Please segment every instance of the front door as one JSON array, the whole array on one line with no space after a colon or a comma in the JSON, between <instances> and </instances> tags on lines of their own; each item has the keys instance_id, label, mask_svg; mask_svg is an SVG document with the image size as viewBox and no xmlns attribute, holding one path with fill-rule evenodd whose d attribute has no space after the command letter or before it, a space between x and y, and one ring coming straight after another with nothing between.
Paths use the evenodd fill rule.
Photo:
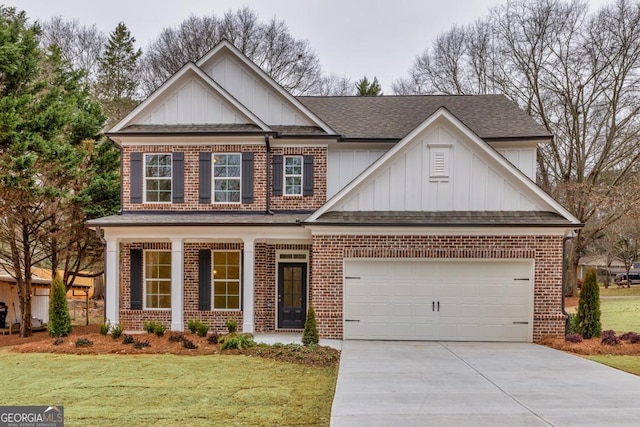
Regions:
<instances>
[{"instance_id":1,"label":"front door","mask_svg":"<svg viewBox=\"0 0 640 427\"><path fill-rule=\"evenodd\" d=\"M306 317L307 295L307 263L278 263L278 329L303 329Z\"/></svg>"}]
</instances>

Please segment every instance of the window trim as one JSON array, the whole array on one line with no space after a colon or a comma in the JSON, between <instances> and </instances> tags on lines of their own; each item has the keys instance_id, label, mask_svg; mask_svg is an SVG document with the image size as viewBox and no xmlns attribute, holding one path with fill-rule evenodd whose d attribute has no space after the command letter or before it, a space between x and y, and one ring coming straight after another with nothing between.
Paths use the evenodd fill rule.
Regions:
<instances>
[{"instance_id":1,"label":"window trim","mask_svg":"<svg viewBox=\"0 0 640 427\"><path fill-rule=\"evenodd\" d=\"M227 311L242 312L243 282L243 254L241 250L235 249L215 249L211 251L211 311L219 311L217 312ZM238 254L239 264L239 278L237 279L239 288L238 301L238 308L215 308L215 297L216 296L215 287L216 281L214 273L215 269L215 253L228 253L230 252L234 252ZM224 281L229 281L229 279L224 279Z\"/></svg>"},{"instance_id":2,"label":"window trim","mask_svg":"<svg viewBox=\"0 0 640 427\"><path fill-rule=\"evenodd\" d=\"M283 172L283 196L288 197L302 197L304 193L304 155L284 155L283 158L282 168ZM287 177L300 177L300 192L295 194L291 194L287 193ZM299 158L300 162L300 174L287 174L286 170L287 168L287 159L291 158Z\"/></svg>"},{"instance_id":3,"label":"window trim","mask_svg":"<svg viewBox=\"0 0 640 427\"><path fill-rule=\"evenodd\" d=\"M173 163L173 153L159 153L143 153L143 162L142 166L143 170L143 203L148 204L169 204L173 203L173 180L174 176ZM159 156L162 155L167 155L171 158L169 164L171 171L171 176L167 178L168 177L147 177L146 173L147 171L147 161L146 163L147 156ZM169 201L151 201L147 200L147 180L149 179L158 181L163 180L169 180L171 187L171 191Z\"/></svg>"},{"instance_id":4,"label":"window trim","mask_svg":"<svg viewBox=\"0 0 640 427\"><path fill-rule=\"evenodd\" d=\"M242 152L213 152L211 158L211 203L218 205L238 205L242 204L242 180L243 176L242 165ZM227 201L221 202L217 202L215 196L216 192L215 183L216 182L215 169L216 162L215 160L216 156L220 156L223 155L237 155L239 158L239 177L238 175L237 180L239 183L239 197L237 202ZM226 179L226 180L230 179L229 177L224 177L219 180ZM236 177L231 178L231 179L236 180Z\"/></svg>"},{"instance_id":5,"label":"window trim","mask_svg":"<svg viewBox=\"0 0 640 427\"><path fill-rule=\"evenodd\" d=\"M168 281L170 288L169 294L170 298L170 306L166 308L156 307L147 307L147 287L146 266L147 266L146 259L146 254L149 252L163 252L171 254L172 250L162 249L143 249L142 269L143 291L142 300L143 304L142 309L145 310L151 310L168 311L172 310L172 303L171 298L172 294L171 290L172 284L172 276L168 280L164 279L154 279L157 280ZM171 268L173 271L173 257L171 257Z\"/></svg>"}]
</instances>

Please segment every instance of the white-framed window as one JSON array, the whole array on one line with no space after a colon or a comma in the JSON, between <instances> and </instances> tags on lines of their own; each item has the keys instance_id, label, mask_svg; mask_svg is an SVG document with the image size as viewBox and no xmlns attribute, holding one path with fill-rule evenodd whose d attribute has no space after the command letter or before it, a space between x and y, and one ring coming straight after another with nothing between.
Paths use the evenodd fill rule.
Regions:
<instances>
[{"instance_id":1,"label":"white-framed window","mask_svg":"<svg viewBox=\"0 0 640 427\"><path fill-rule=\"evenodd\" d=\"M303 156L284 156L284 184L285 188L284 195L302 195L303 183Z\"/></svg>"},{"instance_id":2,"label":"white-framed window","mask_svg":"<svg viewBox=\"0 0 640 427\"><path fill-rule=\"evenodd\" d=\"M144 309L171 309L171 252L164 250L144 250Z\"/></svg>"},{"instance_id":3,"label":"white-framed window","mask_svg":"<svg viewBox=\"0 0 640 427\"><path fill-rule=\"evenodd\" d=\"M241 155L238 153L222 153L213 155L213 197L214 203L240 203L241 199Z\"/></svg>"},{"instance_id":4,"label":"white-framed window","mask_svg":"<svg viewBox=\"0 0 640 427\"><path fill-rule=\"evenodd\" d=\"M241 252L236 250L215 250L213 253L213 276L212 309L217 310L240 310L241 292Z\"/></svg>"},{"instance_id":5,"label":"white-framed window","mask_svg":"<svg viewBox=\"0 0 640 427\"><path fill-rule=\"evenodd\" d=\"M144 186L145 202L152 203L170 203L172 199L172 155L168 153L164 154L145 154L144 159L144 167L145 173Z\"/></svg>"}]
</instances>

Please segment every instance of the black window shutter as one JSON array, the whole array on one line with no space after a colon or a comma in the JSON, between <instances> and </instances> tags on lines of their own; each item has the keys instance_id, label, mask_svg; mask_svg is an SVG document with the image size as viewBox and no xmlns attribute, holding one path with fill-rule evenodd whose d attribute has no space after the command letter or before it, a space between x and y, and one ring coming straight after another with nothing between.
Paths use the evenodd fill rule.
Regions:
<instances>
[{"instance_id":1,"label":"black window shutter","mask_svg":"<svg viewBox=\"0 0 640 427\"><path fill-rule=\"evenodd\" d=\"M184 152L173 152L172 155L172 199L173 203L184 203Z\"/></svg>"},{"instance_id":2,"label":"black window shutter","mask_svg":"<svg viewBox=\"0 0 640 427\"><path fill-rule=\"evenodd\" d=\"M242 155L242 203L249 204L253 203L253 184L254 168L254 152L243 152Z\"/></svg>"},{"instance_id":3,"label":"black window shutter","mask_svg":"<svg viewBox=\"0 0 640 427\"><path fill-rule=\"evenodd\" d=\"M198 287L199 291L198 302L198 309L201 311L211 311L211 275L212 271L211 266L212 259L211 258L211 250L199 250L198 257L199 262L198 267Z\"/></svg>"},{"instance_id":4,"label":"black window shutter","mask_svg":"<svg viewBox=\"0 0 640 427\"><path fill-rule=\"evenodd\" d=\"M314 164L314 159L313 155L303 155L303 196L312 196L314 187L314 174L313 170Z\"/></svg>"},{"instance_id":5,"label":"black window shutter","mask_svg":"<svg viewBox=\"0 0 640 427\"><path fill-rule=\"evenodd\" d=\"M143 307L142 298L143 300L143 251L140 249L130 249L130 308L133 310L141 310Z\"/></svg>"},{"instance_id":6,"label":"black window shutter","mask_svg":"<svg viewBox=\"0 0 640 427\"><path fill-rule=\"evenodd\" d=\"M143 202L143 152L132 152L130 158L130 202L133 204L138 204Z\"/></svg>"},{"instance_id":7,"label":"black window shutter","mask_svg":"<svg viewBox=\"0 0 640 427\"><path fill-rule=\"evenodd\" d=\"M211 203L212 171L211 152L200 152L199 157L199 203Z\"/></svg>"},{"instance_id":8,"label":"black window shutter","mask_svg":"<svg viewBox=\"0 0 640 427\"><path fill-rule=\"evenodd\" d=\"M273 155L273 173L272 194L275 196L283 196L283 155Z\"/></svg>"}]
</instances>

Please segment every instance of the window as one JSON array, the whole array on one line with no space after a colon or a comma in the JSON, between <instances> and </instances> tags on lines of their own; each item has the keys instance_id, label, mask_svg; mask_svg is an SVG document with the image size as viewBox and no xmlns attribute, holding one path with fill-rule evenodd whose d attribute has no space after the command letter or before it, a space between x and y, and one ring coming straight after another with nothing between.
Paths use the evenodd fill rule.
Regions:
<instances>
[{"instance_id":1,"label":"window","mask_svg":"<svg viewBox=\"0 0 640 427\"><path fill-rule=\"evenodd\" d=\"M241 173L241 154L215 154L213 159L214 163L213 167L214 195L214 203L240 203Z\"/></svg>"},{"instance_id":2,"label":"window","mask_svg":"<svg viewBox=\"0 0 640 427\"><path fill-rule=\"evenodd\" d=\"M172 154L145 154L145 202L159 202L164 203L171 202L172 198Z\"/></svg>"},{"instance_id":3,"label":"window","mask_svg":"<svg viewBox=\"0 0 640 427\"><path fill-rule=\"evenodd\" d=\"M213 251L213 309L229 309L240 310L240 251Z\"/></svg>"},{"instance_id":4,"label":"window","mask_svg":"<svg viewBox=\"0 0 640 427\"><path fill-rule=\"evenodd\" d=\"M144 271L145 309L167 309L171 308L171 252L167 251L144 251Z\"/></svg>"},{"instance_id":5,"label":"window","mask_svg":"<svg viewBox=\"0 0 640 427\"><path fill-rule=\"evenodd\" d=\"M303 160L302 156L286 156L284 159L284 168L285 190L285 195L302 195L302 170Z\"/></svg>"}]
</instances>

